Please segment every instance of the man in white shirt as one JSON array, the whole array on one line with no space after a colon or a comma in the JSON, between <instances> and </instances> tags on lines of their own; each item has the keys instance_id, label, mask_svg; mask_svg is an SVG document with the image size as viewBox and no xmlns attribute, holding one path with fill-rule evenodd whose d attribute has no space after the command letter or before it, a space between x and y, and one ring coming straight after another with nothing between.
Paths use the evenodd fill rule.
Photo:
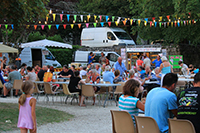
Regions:
<instances>
[{"instance_id":1,"label":"man in white shirt","mask_svg":"<svg viewBox=\"0 0 200 133\"><path fill-rule=\"evenodd\" d=\"M151 60L146 56L144 56L143 65L144 68L146 68L146 66L152 67L151 66Z\"/></svg>"},{"instance_id":2,"label":"man in white shirt","mask_svg":"<svg viewBox=\"0 0 200 133\"><path fill-rule=\"evenodd\" d=\"M88 68L84 67L83 68L80 72L80 76L82 80L82 76L86 75L87 73L86 69Z\"/></svg>"},{"instance_id":3,"label":"man in white shirt","mask_svg":"<svg viewBox=\"0 0 200 133\"><path fill-rule=\"evenodd\" d=\"M97 64L96 67L95 67L98 74L101 75L101 69L100 64Z\"/></svg>"}]
</instances>

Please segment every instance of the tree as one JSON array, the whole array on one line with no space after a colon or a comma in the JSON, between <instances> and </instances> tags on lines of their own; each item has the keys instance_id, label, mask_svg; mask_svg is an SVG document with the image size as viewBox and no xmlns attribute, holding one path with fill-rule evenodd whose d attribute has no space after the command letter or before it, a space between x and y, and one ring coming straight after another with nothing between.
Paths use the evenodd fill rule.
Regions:
<instances>
[{"instance_id":1,"label":"tree","mask_svg":"<svg viewBox=\"0 0 200 133\"><path fill-rule=\"evenodd\" d=\"M26 24L29 25L33 24L38 22L39 19L44 18L46 17L47 11L45 7L45 6L48 2L48 0L5 0L1 0L0 9L0 20L5 22L7 24L12 24L14 25L14 29L12 31L12 37L8 38L8 30L6 29L1 29L2 35L2 42L3 40L4 44L8 44L10 42L17 44L21 41L23 42L28 40L28 36L31 32L34 29L28 28L27 29Z\"/></svg>"}]
</instances>

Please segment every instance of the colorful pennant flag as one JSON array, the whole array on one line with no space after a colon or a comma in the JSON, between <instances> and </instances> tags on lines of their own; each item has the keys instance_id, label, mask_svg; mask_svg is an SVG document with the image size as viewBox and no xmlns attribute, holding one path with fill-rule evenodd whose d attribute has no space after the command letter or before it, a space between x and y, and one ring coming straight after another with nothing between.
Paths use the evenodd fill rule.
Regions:
<instances>
[{"instance_id":1,"label":"colorful pennant flag","mask_svg":"<svg viewBox=\"0 0 200 133\"><path fill-rule=\"evenodd\" d=\"M152 17L153 22L155 19L155 17Z\"/></svg>"},{"instance_id":2,"label":"colorful pennant flag","mask_svg":"<svg viewBox=\"0 0 200 133\"><path fill-rule=\"evenodd\" d=\"M52 14L53 16L53 21L55 21L56 15L57 14Z\"/></svg>"},{"instance_id":3,"label":"colorful pennant flag","mask_svg":"<svg viewBox=\"0 0 200 133\"><path fill-rule=\"evenodd\" d=\"M114 22L115 16L112 16L112 22Z\"/></svg>"},{"instance_id":4,"label":"colorful pennant flag","mask_svg":"<svg viewBox=\"0 0 200 133\"><path fill-rule=\"evenodd\" d=\"M159 21L162 21L162 16L160 16L159 19Z\"/></svg>"},{"instance_id":5,"label":"colorful pennant flag","mask_svg":"<svg viewBox=\"0 0 200 133\"><path fill-rule=\"evenodd\" d=\"M150 28L152 25L152 21L150 21Z\"/></svg>"},{"instance_id":6,"label":"colorful pennant flag","mask_svg":"<svg viewBox=\"0 0 200 133\"><path fill-rule=\"evenodd\" d=\"M100 23L102 27L104 26L104 22L102 22Z\"/></svg>"},{"instance_id":7,"label":"colorful pennant flag","mask_svg":"<svg viewBox=\"0 0 200 133\"><path fill-rule=\"evenodd\" d=\"M170 15L165 16L167 17L167 18L169 22Z\"/></svg>"},{"instance_id":8,"label":"colorful pennant flag","mask_svg":"<svg viewBox=\"0 0 200 133\"><path fill-rule=\"evenodd\" d=\"M157 26L157 22L155 22L155 28Z\"/></svg>"},{"instance_id":9,"label":"colorful pennant flag","mask_svg":"<svg viewBox=\"0 0 200 133\"><path fill-rule=\"evenodd\" d=\"M108 22L109 28L111 26L111 22Z\"/></svg>"},{"instance_id":10,"label":"colorful pennant flag","mask_svg":"<svg viewBox=\"0 0 200 133\"><path fill-rule=\"evenodd\" d=\"M69 23L70 16L71 15L67 14L67 19Z\"/></svg>"},{"instance_id":11,"label":"colorful pennant flag","mask_svg":"<svg viewBox=\"0 0 200 133\"><path fill-rule=\"evenodd\" d=\"M130 22L131 26L133 23L133 19L131 19Z\"/></svg>"},{"instance_id":12,"label":"colorful pennant flag","mask_svg":"<svg viewBox=\"0 0 200 133\"><path fill-rule=\"evenodd\" d=\"M14 29L14 25L12 23L11 25L12 29Z\"/></svg>"},{"instance_id":13,"label":"colorful pennant flag","mask_svg":"<svg viewBox=\"0 0 200 133\"><path fill-rule=\"evenodd\" d=\"M160 21L159 24L160 28L162 25L162 23Z\"/></svg>"},{"instance_id":14,"label":"colorful pennant flag","mask_svg":"<svg viewBox=\"0 0 200 133\"><path fill-rule=\"evenodd\" d=\"M51 25L48 25L49 31L51 29Z\"/></svg>"},{"instance_id":15,"label":"colorful pennant flag","mask_svg":"<svg viewBox=\"0 0 200 133\"><path fill-rule=\"evenodd\" d=\"M118 21L115 21L116 26L118 26Z\"/></svg>"},{"instance_id":16,"label":"colorful pennant flag","mask_svg":"<svg viewBox=\"0 0 200 133\"><path fill-rule=\"evenodd\" d=\"M70 25L72 30L74 26L74 24L71 24Z\"/></svg>"},{"instance_id":17,"label":"colorful pennant flag","mask_svg":"<svg viewBox=\"0 0 200 133\"><path fill-rule=\"evenodd\" d=\"M56 24L56 28L58 29L59 28L59 24Z\"/></svg>"},{"instance_id":18,"label":"colorful pennant flag","mask_svg":"<svg viewBox=\"0 0 200 133\"><path fill-rule=\"evenodd\" d=\"M126 25L126 20L125 21L124 19L123 24Z\"/></svg>"},{"instance_id":19,"label":"colorful pennant flag","mask_svg":"<svg viewBox=\"0 0 200 133\"><path fill-rule=\"evenodd\" d=\"M177 26L177 22L175 21L174 25L175 23L175 28Z\"/></svg>"},{"instance_id":20,"label":"colorful pennant flag","mask_svg":"<svg viewBox=\"0 0 200 133\"><path fill-rule=\"evenodd\" d=\"M86 23L86 27L88 28L89 24L90 23Z\"/></svg>"},{"instance_id":21,"label":"colorful pennant flag","mask_svg":"<svg viewBox=\"0 0 200 133\"><path fill-rule=\"evenodd\" d=\"M34 29L36 30L37 29L37 25L34 25Z\"/></svg>"},{"instance_id":22,"label":"colorful pennant flag","mask_svg":"<svg viewBox=\"0 0 200 133\"><path fill-rule=\"evenodd\" d=\"M62 22L63 16L63 14L60 14L60 19Z\"/></svg>"},{"instance_id":23,"label":"colorful pennant flag","mask_svg":"<svg viewBox=\"0 0 200 133\"><path fill-rule=\"evenodd\" d=\"M108 22L108 20L109 16L106 16L106 22Z\"/></svg>"},{"instance_id":24,"label":"colorful pennant flag","mask_svg":"<svg viewBox=\"0 0 200 133\"><path fill-rule=\"evenodd\" d=\"M42 30L44 30L44 26L46 25L41 25Z\"/></svg>"},{"instance_id":25,"label":"colorful pennant flag","mask_svg":"<svg viewBox=\"0 0 200 133\"><path fill-rule=\"evenodd\" d=\"M90 16L91 15L87 15L87 20L89 23Z\"/></svg>"},{"instance_id":26,"label":"colorful pennant flag","mask_svg":"<svg viewBox=\"0 0 200 133\"><path fill-rule=\"evenodd\" d=\"M171 22L171 27L173 27L173 22Z\"/></svg>"},{"instance_id":27,"label":"colorful pennant flag","mask_svg":"<svg viewBox=\"0 0 200 133\"><path fill-rule=\"evenodd\" d=\"M79 30L81 28L81 24L78 24Z\"/></svg>"},{"instance_id":28,"label":"colorful pennant flag","mask_svg":"<svg viewBox=\"0 0 200 133\"><path fill-rule=\"evenodd\" d=\"M46 22L47 20L48 22L49 14L47 14L46 18Z\"/></svg>"},{"instance_id":29,"label":"colorful pennant flag","mask_svg":"<svg viewBox=\"0 0 200 133\"><path fill-rule=\"evenodd\" d=\"M74 21L76 22L77 15L74 15Z\"/></svg>"},{"instance_id":30,"label":"colorful pennant flag","mask_svg":"<svg viewBox=\"0 0 200 133\"><path fill-rule=\"evenodd\" d=\"M95 22L97 17L95 14L94 17Z\"/></svg>"},{"instance_id":31,"label":"colorful pennant flag","mask_svg":"<svg viewBox=\"0 0 200 133\"><path fill-rule=\"evenodd\" d=\"M83 15L80 15L81 20L83 23Z\"/></svg>"},{"instance_id":32,"label":"colorful pennant flag","mask_svg":"<svg viewBox=\"0 0 200 133\"><path fill-rule=\"evenodd\" d=\"M145 20L148 24L148 18L145 18Z\"/></svg>"},{"instance_id":33,"label":"colorful pennant flag","mask_svg":"<svg viewBox=\"0 0 200 133\"><path fill-rule=\"evenodd\" d=\"M67 24L63 24L63 28L66 29Z\"/></svg>"},{"instance_id":34,"label":"colorful pennant flag","mask_svg":"<svg viewBox=\"0 0 200 133\"><path fill-rule=\"evenodd\" d=\"M97 23L93 23L94 27L96 27Z\"/></svg>"},{"instance_id":35,"label":"colorful pennant flag","mask_svg":"<svg viewBox=\"0 0 200 133\"><path fill-rule=\"evenodd\" d=\"M7 30L8 25L6 23L5 27Z\"/></svg>"},{"instance_id":36,"label":"colorful pennant flag","mask_svg":"<svg viewBox=\"0 0 200 133\"><path fill-rule=\"evenodd\" d=\"M178 22L178 27L180 27L180 22Z\"/></svg>"},{"instance_id":37,"label":"colorful pennant flag","mask_svg":"<svg viewBox=\"0 0 200 133\"><path fill-rule=\"evenodd\" d=\"M100 14L99 19L100 17L100 22L102 20L102 16Z\"/></svg>"},{"instance_id":38,"label":"colorful pennant flag","mask_svg":"<svg viewBox=\"0 0 200 133\"><path fill-rule=\"evenodd\" d=\"M0 23L0 27L1 29L1 25Z\"/></svg>"},{"instance_id":39,"label":"colorful pennant flag","mask_svg":"<svg viewBox=\"0 0 200 133\"><path fill-rule=\"evenodd\" d=\"M138 20L138 24L140 27L140 24L141 20L139 18Z\"/></svg>"}]
</instances>

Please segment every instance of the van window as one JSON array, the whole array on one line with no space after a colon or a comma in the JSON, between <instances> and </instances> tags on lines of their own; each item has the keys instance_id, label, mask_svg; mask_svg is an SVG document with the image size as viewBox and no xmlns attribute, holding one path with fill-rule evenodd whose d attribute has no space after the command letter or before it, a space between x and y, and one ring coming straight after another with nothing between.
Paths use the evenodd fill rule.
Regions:
<instances>
[{"instance_id":1,"label":"van window","mask_svg":"<svg viewBox=\"0 0 200 133\"><path fill-rule=\"evenodd\" d=\"M110 32L107 32L107 38L110 40L116 40L115 36Z\"/></svg>"},{"instance_id":2,"label":"van window","mask_svg":"<svg viewBox=\"0 0 200 133\"><path fill-rule=\"evenodd\" d=\"M99 59L101 56L101 54L100 53L96 53L95 57L94 58L93 63L99 63Z\"/></svg>"},{"instance_id":3,"label":"van window","mask_svg":"<svg viewBox=\"0 0 200 133\"><path fill-rule=\"evenodd\" d=\"M114 32L116 36L120 39L127 40L132 40L129 35L125 32Z\"/></svg>"},{"instance_id":4,"label":"van window","mask_svg":"<svg viewBox=\"0 0 200 133\"><path fill-rule=\"evenodd\" d=\"M55 60L52 54L48 51L43 51L44 56L45 54L45 59L50 60Z\"/></svg>"},{"instance_id":5,"label":"van window","mask_svg":"<svg viewBox=\"0 0 200 133\"><path fill-rule=\"evenodd\" d=\"M113 53L110 53L107 55L109 60L115 62L117 61L118 57L119 56Z\"/></svg>"}]
</instances>

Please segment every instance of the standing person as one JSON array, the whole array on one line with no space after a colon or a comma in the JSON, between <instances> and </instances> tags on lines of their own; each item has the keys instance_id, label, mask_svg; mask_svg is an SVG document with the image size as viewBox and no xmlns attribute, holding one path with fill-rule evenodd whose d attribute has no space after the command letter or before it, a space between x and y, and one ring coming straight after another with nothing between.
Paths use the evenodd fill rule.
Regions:
<instances>
[{"instance_id":1,"label":"standing person","mask_svg":"<svg viewBox=\"0 0 200 133\"><path fill-rule=\"evenodd\" d=\"M34 71L33 73L33 68L29 66L27 68L28 74L25 76L27 81L28 80L29 80L33 82L36 81L37 77L36 73Z\"/></svg>"},{"instance_id":2,"label":"standing person","mask_svg":"<svg viewBox=\"0 0 200 133\"><path fill-rule=\"evenodd\" d=\"M144 110L144 104L137 98L139 93L139 89L140 83L137 81L133 79L131 79L127 81L123 87L123 95L120 96L119 101L119 110L122 111L127 111L132 117L134 124L135 124L134 114L135 115L137 116L140 108L143 112Z\"/></svg>"},{"instance_id":3,"label":"standing person","mask_svg":"<svg viewBox=\"0 0 200 133\"><path fill-rule=\"evenodd\" d=\"M85 103L84 105L82 101L81 103L81 91L83 91L79 88L78 84L80 83L85 84L85 82L81 80L81 78L79 76L79 71L75 71L74 73L74 77L70 79L70 81L68 86L69 90L71 93L74 92L79 92L79 105L81 106L85 106Z\"/></svg>"},{"instance_id":4,"label":"standing person","mask_svg":"<svg viewBox=\"0 0 200 133\"><path fill-rule=\"evenodd\" d=\"M178 64L180 65L182 73L184 74L182 75L189 75L190 74L188 66L181 61L179 61Z\"/></svg>"},{"instance_id":5,"label":"standing person","mask_svg":"<svg viewBox=\"0 0 200 133\"><path fill-rule=\"evenodd\" d=\"M4 95L0 97L5 98L6 98L8 91L10 91L11 87L12 89L13 87L14 80L18 79L17 80L23 79L22 78L21 74L17 71L16 72L16 68L13 64L13 66L11 66L11 71L8 76L8 80L9 82L4 83L3 92L4 90ZM20 90L16 90L15 95L16 98L18 95L18 91Z\"/></svg>"},{"instance_id":6,"label":"standing person","mask_svg":"<svg viewBox=\"0 0 200 133\"><path fill-rule=\"evenodd\" d=\"M37 75L40 81L43 81L44 73L47 72L48 69L47 66L44 65L40 71L39 71Z\"/></svg>"},{"instance_id":7,"label":"standing person","mask_svg":"<svg viewBox=\"0 0 200 133\"><path fill-rule=\"evenodd\" d=\"M30 133L36 133L37 129L36 120L36 115L35 111L36 103L36 99L30 96L33 92L33 88L34 86L32 82L30 81L25 81L22 85L22 89L23 93L20 97L18 102L19 104L19 110L18 125L17 125L20 129L21 133L27 133L29 129Z\"/></svg>"},{"instance_id":8,"label":"standing person","mask_svg":"<svg viewBox=\"0 0 200 133\"><path fill-rule=\"evenodd\" d=\"M178 107L178 114L177 118L180 119L186 119L192 122L195 128L196 132L196 133L200 133L200 127L199 125L200 121L199 117L200 119L200 73L197 73L194 77L194 81L193 85L194 85L193 87L183 90L179 95L177 99Z\"/></svg>"},{"instance_id":9,"label":"standing person","mask_svg":"<svg viewBox=\"0 0 200 133\"><path fill-rule=\"evenodd\" d=\"M126 69L127 70L124 63L122 62L122 58L120 57L118 57L118 61L114 64L114 69L117 70L117 68L120 72L120 77L123 77L125 72L126 73L127 73Z\"/></svg>"},{"instance_id":10,"label":"standing person","mask_svg":"<svg viewBox=\"0 0 200 133\"><path fill-rule=\"evenodd\" d=\"M160 67L160 65L162 62L161 57L160 59L160 55L157 55L157 59L156 59L151 63L154 64L155 64L155 68Z\"/></svg>"},{"instance_id":11,"label":"standing person","mask_svg":"<svg viewBox=\"0 0 200 133\"><path fill-rule=\"evenodd\" d=\"M136 60L137 66L142 66L143 62L142 57L140 54L139 57L137 61Z\"/></svg>"},{"instance_id":12,"label":"standing person","mask_svg":"<svg viewBox=\"0 0 200 133\"><path fill-rule=\"evenodd\" d=\"M103 81L110 82L112 85L115 75L114 77L114 73L109 70L111 70L110 66L106 66L105 68L105 72L103 74Z\"/></svg>"},{"instance_id":13,"label":"standing person","mask_svg":"<svg viewBox=\"0 0 200 133\"><path fill-rule=\"evenodd\" d=\"M143 62L143 68L146 68L147 66L151 67L151 61L145 54Z\"/></svg>"},{"instance_id":14,"label":"standing person","mask_svg":"<svg viewBox=\"0 0 200 133\"><path fill-rule=\"evenodd\" d=\"M94 59L94 58L96 54L93 54L93 52L90 52L90 55L88 57L88 64L91 64Z\"/></svg>"},{"instance_id":15,"label":"standing person","mask_svg":"<svg viewBox=\"0 0 200 133\"><path fill-rule=\"evenodd\" d=\"M0 67L3 72L5 68L6 69L7 64L6 66L7 59L4 55L3 60L1 60L1 67Z\"/></svg>"},{"instance_id":16,"label":"standing person","mask_svg":"<svg viewBox=\"0 0 200 133\"><path fill-rule=\"evenodd\" d=\"M106 58L104 53L102 51L101 53L101 57L99 58L99 62L102 66L102 64L106 63Z\"/></svg>"},{"instance_id":17,"label":"standing person","mask_svg":"<svg viewBox=\"0 0 200 133\"><path fill-rule=\"evenodd\" d=\"M101 69L100 64L97 64L95 67L96 70L99 75L101 75Z\"/></svg>"},{"instance_id":18,"label":"standing person","mask_svg":"<svg viewBox=\"0 0 200 133\"><path fill-rule=\"evenodd\" d=\"M147 95L145 106L145 116L149 116L155 119L158 125L159 129L161 133L167 133L169 128L168 125L168 118L172 118L172 114L175 116L177 116L177 98L175 94L172 92L175 90L178 79L178 77L177 75L172 73L169 73L165 75L163 81L163 86L161 87L153 88Z\"/></svg>"}]
</instances>

